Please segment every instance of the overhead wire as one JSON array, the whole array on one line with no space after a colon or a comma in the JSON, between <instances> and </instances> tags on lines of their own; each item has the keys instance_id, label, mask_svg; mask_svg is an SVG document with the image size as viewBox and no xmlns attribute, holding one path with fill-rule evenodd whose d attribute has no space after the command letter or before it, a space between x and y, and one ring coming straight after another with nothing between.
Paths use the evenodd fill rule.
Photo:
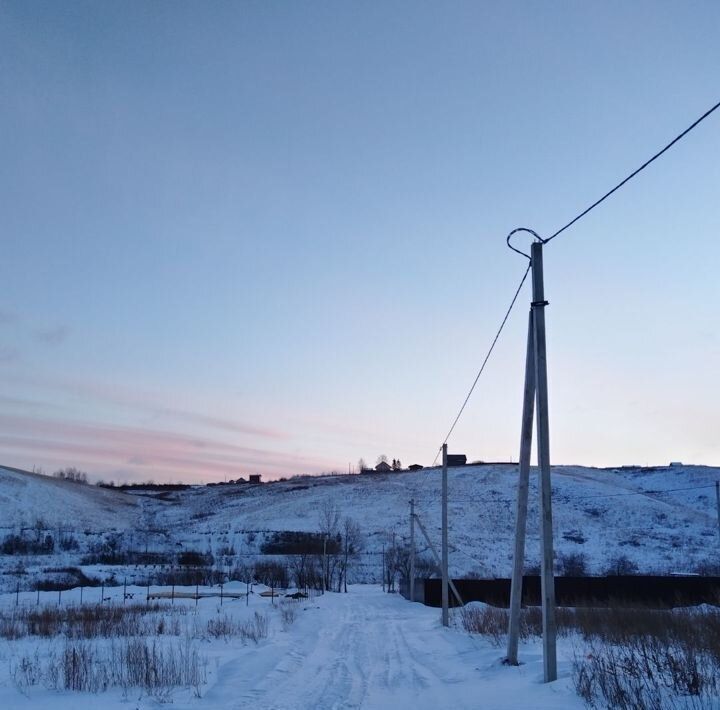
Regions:
<instances>
[{"instance_id":1,"label":"overhead wire","mask_svg":"<svg viewBox=\"0 0 720 710\"><path fill-rule=\"evenodd\" d=\"M635 177L682 139L720 107L720 101L719 101L704 113L685 129L639 167L574 218L547 238L542 240L545 244L554 239L582 218L621 188L628 182Z\"/></svg>"},{"instance_id":2,"label":"overhead wire","mask_svg":"<svg viewBox=\"0 0 720 710\"><path fill-rule=\"evenodd\" d=\"M511 313L513 309L530 270L530 265L528 265L513 296L509 306L494 337L477 374L445 438L439 448L433 461L433 467L437 463L438 457L442 448L447 442L455 428L486 366Z\"/></svg>"}]
</instances>

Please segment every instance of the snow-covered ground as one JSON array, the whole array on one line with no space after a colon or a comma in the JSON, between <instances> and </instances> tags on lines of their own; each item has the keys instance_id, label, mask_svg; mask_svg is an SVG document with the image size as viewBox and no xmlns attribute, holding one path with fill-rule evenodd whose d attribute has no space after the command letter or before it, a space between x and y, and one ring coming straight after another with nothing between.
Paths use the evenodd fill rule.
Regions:
<instances>
[{"instance_id":1,"label":"snow-covered ground","mask_svg":"<svg viewBox=\"0 0 720 710\"><path fill-rule=\"evenodd\" d=\"M269 634L257 645L236 639L216 640L205 637L198 641L199 654L207 661L207 682L199 688L200 698L193 689L179 688L163 699L179 710L229 710L250 707L266 710L316 710L409 708L434 710L438 708L539 709L558 710L583 707L571 688L568 645L560 643L559 681L543 685L539 643L521 646L521 667L501 665L502 650L454 628L444 629L440 624L439 611L406 601L397 595L383 593L377 585L356 585L346 594L327 594L295 602L296 621L283 627L278 603L252 594L249 607L242 598L219 605L216 599L174 601L187 606L191 625L200 636L209 619L225 614L243 620L259 610L269 616ZM47 689L41 684L19 688L13 671L22 656L38 652L41 657L63 641L27 639L3 641L0 653L0 707L22 710L58 709L93 710L100 706L140 710L158 707L158 700L139 690L113 688L98 694ZM6 614L14 608L15 596L5 594L0 601ZM35 595L21 595L21 605L35 605ZM68 601L79 594L77 590L65 593ZM42 597L41 603L51 603L51 597ZM145 590L133 589L139 598ZM123 603L115 591L115 603Z\"/></svg>"},{"instance_id":2,"label":"snow-covered ground","mask_svg":"<svg viewBox=\"0 0 720 710\"><path fill-rule=\"evenodd\" d=\"M78 549L62 551L56 543L53 555L0 555L0 587L9 592L18 583L32 585L33 570L79 564L85 552L115 534L116 543L126 549L158 551L173 554L184 549L210 553L226 567L253 561L272 531L318 531L320 510L330 503L358 523L363 536L363 551L353 573L357 581L380 582L382 545L395 533L399 541L409 537L409 499L414 498L419 516L437 545L440 521L440 476L438 468L409 473L300 478L271 484L201 486L154 495L106 490L0 468L0 534L34 536L48 531L58 541L63 535L75 538ZM562 465L553 469L554 534L557 557L577 553L584 555L589 573L603 573L618 556L627 558L642 572L688 572L719 563L714 483L720 478L719 468L686 466L648 469L637 468L601 469ZM508 577L510 572L515 513L517 466L499 464L451 469L449 476L451 571L452 576ZM528 524L527 565L537 565L539 550L536 475L533 471ZM135 573L137 569L118 570L117 580ZM19 568L26 570L27 575L6 574ZM102 576L102 570L93 568L89 572Z\"/></svg>"}]
</instances>

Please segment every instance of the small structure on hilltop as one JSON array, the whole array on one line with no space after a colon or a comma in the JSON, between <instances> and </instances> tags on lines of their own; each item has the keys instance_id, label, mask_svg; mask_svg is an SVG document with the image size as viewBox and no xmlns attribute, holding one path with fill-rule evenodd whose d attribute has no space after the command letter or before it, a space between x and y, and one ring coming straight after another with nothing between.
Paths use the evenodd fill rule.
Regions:
<instances>
[{"instance_id":1,"label":"small structure on hilltop","mask_svg":"<svg viewBox=\"0 0 720 710\"><path fill-rule=\"evenodd\" d=\"M382 473L389 472L392 470L390 464L386 461L380 461L375 467L375 471Z\"/></svg>"},{"instance_id":2,"label":"small structure on hilltop","mask_svg":"<svg viewBox=\"0 0 720 710\"><path fill-rule=\"evenodd\" d=\"M462 466L466 465L467 461L467 456L464 454L447 454L447 463L448 467L453 467Z\"/></svg>"},{"instance_id":3,"label":"small structure on hilltop","mask_svg":"<svg viewBox=\"0 0 720 710\"><path fill-rule=\"evenodd\" d=\"M413 464L408 467L409 472L410 471L415 471L424 469L423 465L417 464Z\"/></svg>"},{"instance_id":4,"label":"small structure on hilltop","mask_svg":"<svg viewBox=\"0 0 720 710\"><path fill-rule=\"evenodd\" d=\"M249 483L252 484L260 484L261 482L261 474L250 474L249 477Z\"/></svg>"}]
</instances>

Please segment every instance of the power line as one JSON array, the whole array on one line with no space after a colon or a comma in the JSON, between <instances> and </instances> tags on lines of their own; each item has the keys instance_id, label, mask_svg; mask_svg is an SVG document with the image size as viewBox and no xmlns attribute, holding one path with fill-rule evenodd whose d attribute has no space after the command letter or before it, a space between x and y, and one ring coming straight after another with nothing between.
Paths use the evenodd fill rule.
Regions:
<instances>
[{"instance_id":1,"label":"power line","mask_svg":"<svg viewBox=\"0 0 720 710\"><path fill-rule=\"evenodd\" d=\"M522 288L526 280L531 267L529 264L514 294L510 304L498 329L487 353L467 395L445 438L439 448L433 461L433 467L437 462L438 457L443 445L446 444L461 416L476 386L479 379L483 372L516 302Z\"/></svg>"},{"instance_id":2,"label":"power line","mask_svg":"<svg viewBox=\"0 0 720 710\"><path fill-rule=\"evenodd\" d=\"M683 138L716 110L720 107L720 101L719 101L655 154L638 168L630 174L614 187L573 219L545 240L545 244L555 238L586 215L637 175L641 172Z\"/></svg>"}]
</instances>

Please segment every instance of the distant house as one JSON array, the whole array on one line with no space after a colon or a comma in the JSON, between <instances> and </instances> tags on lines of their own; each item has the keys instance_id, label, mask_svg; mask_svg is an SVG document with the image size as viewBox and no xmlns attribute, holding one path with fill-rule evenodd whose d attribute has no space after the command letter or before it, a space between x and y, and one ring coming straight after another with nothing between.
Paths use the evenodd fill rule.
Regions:
<instances>
[{"instance_id":1,"label":"distant house","mask_svg":"<svg viewBox=\"0 0 720 710\"><path fill-rule=\"evenodd\" d=\"M424 468L422 465L418 464L413 464L408 467L409 472L410 471L415 471L420 470Z\"/></svg>"},{"instance_id":2,"label":"distant house","mask_svg":"<svg viewBox=\"0 0 720 710\"><path fill-rule=\"evenodd\" d=\"M261 482L261 474L250 474L249 477L249 483L252 484L260 484Z\"/></svg>"},{"instance_id":3,"label":"distant house","mask_svg":"<svg viewBox=\"0 0 720 710\"><path fill-rule=\"evenodd\" d=\"M682 467L683 465L683 463L679 461L673 461L669 463L670 467Z\"/></svg>"},{"instance_id":4,"label":"distant house","mask_svg":"<svg viewBox=\"0 0 720 710\"><path fill-rule=\"evenodd\" d=\"M447 463L448 467L464 466L467 462L467 457L463 454L447 454Z\"/></svg>"},{"instance_id":5,"label":"distant house","mask_svg":"<svg viewBox=\"0 0 720 710\"><path fill-rule=\"evenodd\" d=\"M385 461L380 461L375 467L375 471L378 472L384 473L385 472L390 472L392 469L390 464Z\"/></svg>"}]
</instances>

